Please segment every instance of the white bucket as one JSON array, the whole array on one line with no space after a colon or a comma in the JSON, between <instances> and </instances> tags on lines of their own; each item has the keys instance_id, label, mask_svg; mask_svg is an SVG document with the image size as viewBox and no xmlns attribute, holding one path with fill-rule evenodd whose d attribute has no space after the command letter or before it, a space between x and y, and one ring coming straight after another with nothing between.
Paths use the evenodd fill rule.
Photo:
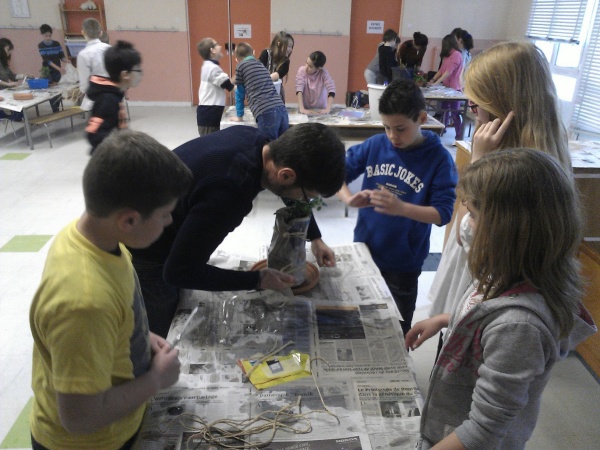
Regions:
<instances>
[{"instance_id":1,"label":"white bucket","mask_svg":"<svg viewBox=\"0 0 600 450\"><path fill-rule=\"evenodd\" d=\"M371 116L372 120L377 121L381 121L381 117L379 113L379 100L383 92L387 86L374 84L368 84L369 102L369 107L371 112Z\"/></svg>"},{"instance_id":2,"label":"white bucket","mask_svg":"<svg viewBox=\"0 0 600 450\"><path fill-rule=\"evenodd\" d=\"M276 89L277 94L280 95L280 93L282 82L281 80L278 80L273 82Z\"/></svg>"}]
</instances>

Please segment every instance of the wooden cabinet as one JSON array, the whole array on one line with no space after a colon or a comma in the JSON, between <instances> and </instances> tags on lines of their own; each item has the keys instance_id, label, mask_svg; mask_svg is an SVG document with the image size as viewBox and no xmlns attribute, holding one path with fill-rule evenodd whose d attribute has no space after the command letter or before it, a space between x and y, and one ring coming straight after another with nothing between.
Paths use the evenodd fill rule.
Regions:
<instances>
[{"instance_id":1,"label":"wooden cabinet","mask_svg":"<svg viewBox=\"0 0 600 450\"><path fill-rule=\"evenodd\" d=\"M95 0L98 9L92 10L83 10L79 7L85 0L65 0L65 3L59 3L59 11L63 30L65 38L65 46L67 51L67 55L73 62L76 58L78 51L85 46L85 40L81 32L83 21L88 18L93 18L99 21L103 31L106 31L106 23L105 16L103 1Z\"/></svg>"},{"instance_id":2,"label":"wooden cabinet","mask_svg":"<svg viewBox=\"0 0 600 450\"><path fill-rule=\"evenodd\" d=\"M582 203L585 222L584 227L584 241L600 242L600 141L569 141L569 149L572 161L573 171L575 181L580 197ZM464 167L470 163L471 151L471 142L461 141L456 141L456 165L460 175Z\"/></svg>"},{"instance_id":3,"label":"wooden cabinet","mask_svg":"<svg viewBox=\"0 0 600 450\"><path fill-rule=\"evenodd\" d=\"M597 326L600 325L600 252L600 245L596 242L583 244L580 248L579 258L582 265L582 273L586 283L585 287L586 291L583 302ZM596 376L600 376L600 333L596 333L578 346L577 351L586 362L591 369L595 372Z\"/></svg>"}]
</instances>

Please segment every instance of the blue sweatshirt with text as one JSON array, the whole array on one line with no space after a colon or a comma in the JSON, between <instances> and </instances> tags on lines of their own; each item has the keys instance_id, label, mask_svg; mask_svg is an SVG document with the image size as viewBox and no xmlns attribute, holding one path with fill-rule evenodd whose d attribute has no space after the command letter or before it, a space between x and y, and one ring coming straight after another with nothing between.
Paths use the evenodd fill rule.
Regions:
<instances>
[{"instance_id":1,"label":"blue sweatshirt with text","mask_svg":"<svg viewBox=\"0 0 600 450\"><path fill-rule=\"evenodd\" d=\"M399 149L394 147L385 134L375 135L364 142L348 149L346 159L346 184L364 174L362 189L378 189L383 186L395 194L403 201L417 205L435 207L441 217L441 227L450 221L456 196L455 191L458 177L456 167L451 155L442 145L438 136L424 129L423 134L426 138L422 145L408 149ZM397 272L414 272L420 270L429 252L431 224L423 223L404 217L392 216L376 212L372 208L368 207L359 209L357 222L354 232L354 241L366 243L377 266L382 270Z\"/></svg>"}]
</instances>

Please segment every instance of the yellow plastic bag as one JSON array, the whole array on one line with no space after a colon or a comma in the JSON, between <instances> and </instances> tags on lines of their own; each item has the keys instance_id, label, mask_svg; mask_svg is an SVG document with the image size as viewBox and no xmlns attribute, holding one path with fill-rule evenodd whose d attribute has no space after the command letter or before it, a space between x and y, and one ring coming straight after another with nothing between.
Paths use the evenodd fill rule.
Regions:
<instances>
[{"instance_id":1,"label":"yellow plastic bag","mask_svg":"<svg viewBox=\"0 0 600 450\"><path fill-rule=\"evenodd\" d=\"M310 359L309 355L295 351L291 351L288 355L271 357L259 363L255 369L254 366L261 358L253 359L242 359L237 362L245 374L250 374L249 379L252 384L259 390L284 383L311 375L310 366Z\"/></svg>"}]
</instances>

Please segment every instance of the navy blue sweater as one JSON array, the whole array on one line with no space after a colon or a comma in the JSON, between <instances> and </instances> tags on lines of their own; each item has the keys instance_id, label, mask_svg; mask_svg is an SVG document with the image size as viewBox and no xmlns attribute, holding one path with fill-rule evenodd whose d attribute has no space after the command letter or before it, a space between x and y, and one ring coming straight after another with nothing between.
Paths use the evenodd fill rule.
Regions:
<instances>
[{"instance_id":1,"label":"navy blue sweater","mask_svg":"<svg viewBox=\"0 0 600 450\"><path fill-rule=\"evenodd\" d=\"M131 249L134 259L138 258L165 264L164 273L165 281L177 287L210 291L255 289L259 280L259 272L246 272L221 269L207 264L211 255L223 241L228 234L237 228L252 209L254 198L262 191L261 180L263 168L262 151L268 140L255 128L247 126L235 126L190 141L173 150L193 173L194 183L187 195L180 199L173 213L173 222L153 245L143 250ZM307 236L312 240L321 236L313 217Z\"/></svg>"}]
</instances>

